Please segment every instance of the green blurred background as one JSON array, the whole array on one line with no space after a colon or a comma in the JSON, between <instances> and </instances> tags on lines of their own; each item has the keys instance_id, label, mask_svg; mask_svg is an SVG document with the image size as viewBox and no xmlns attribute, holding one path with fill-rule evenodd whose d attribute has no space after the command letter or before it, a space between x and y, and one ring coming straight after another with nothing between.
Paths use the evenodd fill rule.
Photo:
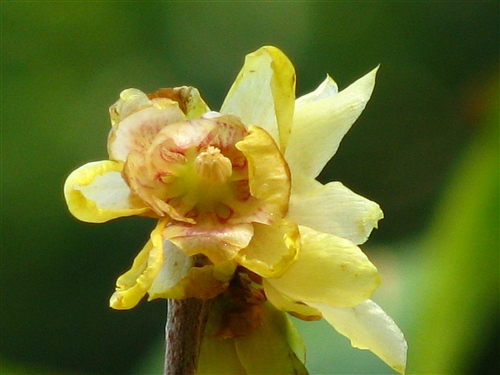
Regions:
<instances>
[{"instance_id":1,"label":"green blurred background","mask_svg":"<svg viewBox=\"0 0 500 375\"><path fill-rule=\"evenodd\" d=\"M1 267L1 371L5 374L45 373L50 374L114 374L155 373L161 369L161 350L165 310L165 301L145 302L132 311L112 311L107 305L117 276L125 270L148 236L155 222L137 217L99 225L83 224L69 216L61 193L66 174L84 162L106 158L106 139L109 128L108 109L124 88L134 87L147 91L186 84L198 87L211 107L217 110L242 63L244 55L268 43L280 47L296 65L299 95L311 91L330 73L342 89L381 63L376 90L365 112L344 140L338 153L321 176L322 181L337 180L381 204L386 216L364 249L381 271L385 282L373 296L405 331L409 345L408 372L416 374L499 374L499 303L498 116L499 2L486 2L19 2L1 1L2 52ZM308 346L308 367L312 373L377 374L392 372L369 352L351 349L348 340L338 335L323 322L298 323Z\"/></svg>"}]
</instances>

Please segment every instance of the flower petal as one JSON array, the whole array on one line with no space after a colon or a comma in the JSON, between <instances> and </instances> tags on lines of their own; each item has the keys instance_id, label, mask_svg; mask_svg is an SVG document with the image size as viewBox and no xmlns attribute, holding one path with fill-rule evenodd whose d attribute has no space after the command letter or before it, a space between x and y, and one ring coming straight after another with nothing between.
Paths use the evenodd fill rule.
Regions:
<instances>
[{"instance_id":1,"label":"flower petal","mask_svg":"<svg viewBox=\"0 0 500 375\"><path fill-rule=\"evenodd\" d=\"M134 194L133 194L120 174L124 164L112 161L100 161L85 164L71 173L66 180L64 187L64 193L67 204L70 211L77 219L87 222L99 223L104 222L120 217L138 215L148 212L150 209Z\"/></svg>"},{"instance_id":2,"label":"flower petal","mask_svg":"<svg viewBox=\"0 0 500 375\"><path fill-rule=\"evenodd\" d=\"M117 279L116 290L110 300L110 306L115 309L130 309L136 306L149 289L160 270L164 261L163 243L161 233L166 225L167 221L161 220L152 232L149 240L144 247L136 257L130 270L126 272Z\"/></svg>"},{"instance_id":3,"label":"flower petal","mask_svg":"<svg viewBox=\"0 0 500 375\"><path fill-rule=\"evenodd\" d=\"M237 115L245 125L256 125L262 127L272 136L283 151L288 141L293 117L295 93L295 70L289 59L277 48L270 46L266 46L246 56L244 66L230 89L221 108L221 113Z\"/></svg>"},{"instance_id":4,"label":"flower petal","mask_svg":"<svg viewBox=\"0 0 500 375\"><path fill-rule=\"evenodd\" d=\"M374 353L395 370L402 374L405 372L406 362L407 344L402 333L395 323L377 304L370 300L367 300L353 307L343 308L336 307L320 303L309 304L322 312L324 317L337 331L350 339L352 346L362 349L368 349Z\"/></svg>"},{"instance_id":5,"label":"flower petal","mask_svg":"<svg viewBox=\"0 0 500 375\"><path fill-rule=\"evenodd\" d=\"M356 244L361 244L365 242L373 229L377 227L378 221L383 218L383 213L378 204L355 193L339 182L331 182L325 185L318 183L314 184L315 188L295 193L296 188L292 191L287 218L300 224L314 229L318 231L329 233L347 239Z\"/></svg>"},{"instance_id":6,"label":"flower petal","mask_svg":"<svg viewBox=\"0 0 500 375\"><path fill-rule=\"evenodd\" d=\"M236 144L236 148L244 154L247 160L248 164L249 184L251 195L265 202L270 206L261 211L268 213L271 217L277 214L284 216L288 208L288 204L291 186L289 169L286 163L273 140L266 131L258 127L253 126L249 128L249 135Z\"/></svg>"},{"instance_id":7,"label":"flower petal","mask_svg":"<svg viewBox=\"0 0 500 375\"><path fill-rule=\"evenodd\" d=\"M240 250L248 245L253 235L253 228L252 224L247 224L227 225L222 226L198 225L194 226L177 224L168 226L163 233L164 238L169 240L181 249L186 255L190 256L198 254L204 254L216 265L233 259L238 252Z\"/></svg>"},{"instance_id":8,"label":"flower petal","mask_svg":"<svg viewBox=\"0 0 500 375\"><path fill-rule=\"evenodd\" d=\"M251 241L248 246L239 251L235 258L239 264L263 277L279 277L285 272L297 257L300 246L300 237L298 228L296 224L292 222L283 220L279 224L273 225L269 225L254 223L254 234Z\"/></svg>"},{"instance_id":9,"label":"flower petal","mask_svg":"<svg viewBox=\"0 0 500 375\"><path fill-rule=\"evenodd\" d=\"M268 303L263 303L263 324L250 335L234 339L238 356L243 366L248 374L308 374L303 362L305 361L305 348L299 333L285 313L277 310Z\"/></svg>"},{"instance_id":10,"label":"flower petal","mask_svg":"<svg viewBox=\"0 0 500 375\"><path fill-rule=\"evenodd\" d=\"M180 86L182 87L170 88L163 88L158 90L154 93L148 95L149 99L160 98L167 98L175 101L179 103L179 107L185 114L187 120L192 119L199 119L205 113L211 111L202 98L199 92L196 88L189 86Z\"/></svg>"},{"instance_id":11,"label":"flower petal","mask_svg":"<svg viewBox=\"0 0 500 375\"><path fill-rule=\"evenodd\" d=\"M273 306L282 311L285 311L301 319L308 320L317 320L322 318L321 313L316 309L310 306L305 304L292 301L276 290L267 280L268 279L263 279L263 284L265 292L266 297L269 302L273 304Z\"/></svg>"},{"instance_id":12,"label":"flower petal","mask_svg":"<svg viewBox=\"0 0 500 375\"><path fill-rule=\"evenodd\" d=\"M323 100L319 94L318 99L311 102L310 98L297 105L294 116L294 123L285 155L293 174L301 173L311 178L316 178L327 162L336 152L343 137L361 113L370 97L375 83L376 68L369 73L352 84L344 90L335 95L333 89Z\"/></svg>"},{"instance_id":13,"label":"flower petal","mask_svg":"<svg viewBox=\"0 0 500 375\"><path fill-rule=\"evenodd\" d=\"M296 99L295 104L295 111L299 110L300 112L300 107L307 104L324 99L334 96L338 93L338 87L334 80L327 74L327 78L313 91Z\"/></svg>"},{"instance_id":14,"label":"flower petal","mask_svg":"<svg viewBox=\"0 0 500 375\"><path fill-rule=\"evenodd\" d=\"M367 299L380 283L380 279L377 269L360 249L348 240L325 233L317 232L309 228L300 226L301 249L297 259L282 277L275 279L267 279L269 284L292 301L308 303L313 302L320 302L342 307L353 306Z\"/></svg>"},{"instance_id":15,"label":"flower petal","mask_svg":"<svg viewBox=\"0 0 500 375\"><path fill-rule=\"evenodd\" d=\"M163 99L163 104L156 106L146 107L131 114L115 124L110 132L108 140L108 152L110 159L114 160L125 161L128 155L132 151L143 152L150 146L158 132L166 126L175 123L186 120L184 114L179 107L177 102L167 99Z\"/></svg>"},{"instance_id":16,"label":"flower petal","mask_svg":"<svg viewBox=\"0 0 500 375\"><path fill-rule=\"evenodd\" d=\"M152 102L145 93L137 89L132 88L124 90L120 93L120 99L112 105L109 109L110 116L112 125L113 125L127 117L133 113L141 109L152 106Z\"/></svg>"},{"instance_id":17,"label":"flower petal","mask_svg":"<svg viewBox=\"0 0 500 375\"><path fill-rule=\"evenodd\" d=\"M236 268L236 264L229 261L215 265L207 265L199 267L193 266L193 257L188 257L179 249L168 241L164 241L170 244L170 246L164 246L165 260L159 273L148 291L149 296L148 301L159 298L174 299L196 298L206 300L214 298L226 289L233 275ZM175 254L171 254L173 247L176 249ZM181 263L177 262L181 259Z\"/></svg>"}]
</instances>

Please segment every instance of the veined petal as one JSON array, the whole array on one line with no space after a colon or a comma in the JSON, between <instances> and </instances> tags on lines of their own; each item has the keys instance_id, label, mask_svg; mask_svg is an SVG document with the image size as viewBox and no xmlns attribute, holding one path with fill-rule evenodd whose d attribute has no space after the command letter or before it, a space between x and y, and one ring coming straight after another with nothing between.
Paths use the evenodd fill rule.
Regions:
<instances>
[{"instance_id":1,"label":"veined petal","mask_svg":"<svg viewBox=\"0 0 500 375\"><path fill-rule=\"evenodd\" d=\"M254 234L251 241L248 246L239 251L235 258L238 263L244 267L263 277L279 277L286 271L296 258L299 252L300 244L300 236L298 228L296 224L292 222L284 220L274 225L269 225L254 223Z\"/></svg>"},{"instance_id":2,"label":"veined petal","mask_svg":"<svg viewBox=\"0 0 500 375\"><path fill-rule=\"evenodd\" d=\"M169 240L181 249L186 255L190 256L198 254L204 254L216 265L220 263L232 260L238 252L240 250L248 245L253 235L253 228L252 224L244 224L217 226L219 227L196 225L194 226L177 224L168 226L163 233L164 238Z\"/></svg>"},{"instance_id":3,"label":"veined petal","mask_svg":"<svg viewBox=\"0 0 500 375\"><path fill-rule=\"evenodd\" d=\"M134 194L133 194L121 175L121 171L123 167L122 163L111 161L100 161L85 164L71 173L66 180L64 187L65 198L70 212L78 219L86 222L101 223L120 217L139 215L151 210Z\"/></svg>"},{"instance_id":4,"label":"veined petal","mask_svg":"<svg viewBox=\"0 0 500 375\"><path fill-rule=\"evenodd\" d=\"M251 334L247 336L239 337L234 339L238 356L247 374L308 374L303 362L305 361L305 348L299 333L285 313L277 310L268 303L263 303L263 324Z\"/></svg>"},{"instance_id":5,"label":"veined petal","mask_svg":"<svg viewBox=\"0 0 500 375\"><path fill-rule=\"evenodd\" d=\"M272 136L283 152L287 144L293 119L295 92L295 70L289 59L277 48L270 46L266 46L246 56L244 65L229 91L221 109L221 113L237 115L245 125L256 125L262 127Z\"/></svg>"},{"instance_id":6,"label":"veined petal","mask_svg":"<svg viewBox=\"0 0 500 375\"><path fill-rule=\"evenodd\" d=\"M396 324L377 304L370 300L367 300L353 307L342 308L320 303L309 304L322 312L325 319L340 333L350 339L353 347L370 350L395 370L404 375L406 364L407 344L401 331Z\"/></svg>"},{"instance_id":7,"label":"veined petal","mask_svg":"<svg viewBox=\"0 0 500 375\"><path fill-rule=\"evenodd\" d=\"M373 229L377 227L378 221L383 218L383 213L378 204L355 193L339 182L331 182L325 185L318 183L314 184L315 188L302 191L295 193L296 188L292 191L287 218L300 224L314 229L318 231L329 233L349 240L355 244L361 244L365 242Z\"/></svg>"},{"instance_id":8,"label":"veined petal","mask_svg":"<svg viewBox=\"0 0 500 375\"><path fill-rule=\"evenodd\" d=\"M137 304L144 296L149 289L160 270L164 261L163 243L161 233L168 221L162 220L158 222L157 227L152 231L150 239L134 260L131 269L118 278L116 284L117 288L110 300L110 306L115 309L130 309L136 306Z\"/></svg>"},{"instance_id":9,"label":"veined petal","mask_svg":"<svg viewBox=\"0 0 500 375\"><path fill-rule=\"evenodd\" d=\"M138 111L134 112L114 125L108 137L108 152L110 159L114 160L125 161L129 153L132 151L143 153L152 143L154 139L161 129L170 124L180 122L185 120L185 116L179 107L177 102L167 99L163 99L164 103L160 106L155 106L147 107Z\"/></svg>"},{"instance_id":10,"label":"veined petal","mask_svg":"<svg viewBox=\"0 0 500 375\"><path fill-rule=\"evenodd\" d=\"M268 279L263 279L263 285L265 292L266 297L269 302L273 304L279 310L288 312L297 317L304 320L318 320L322 318L322 314L316 309L310 306L305 304L292 301L288 298L276 290L267 280Z\"/></svg>"},{"instance_id":11,"label":"veined petal","mask_svg":"<svg viewBox=\"0 0 500 375\"><path fill-rule=\"evenodd\" d=\"M288 208L288 203L291 186L289 169L286 163L273 140L266 131L258 127L253 126L249 128L249 135L236 144L236 148L242 152L247 159L248 163L249 184L251 195L265 202L270 206L264 210L272 215L278 214L284 216Z\"/></svg>"},{"instance_id":12,"label":"veined petal","mask_svg":"<svg viewBox=\"0 0 500 375\"><path fill-rule=\"evenodd\" d=\"M296 108L294 116L294 123L285 155L293 174L300 172L311 178L316 178L325 165L336 152L343 137L364 109L372 93L375 82L376 68L336 95L332 95L333 91L323 99L315 100L306 100Z\"/></svg>"},{"instance_id":13,"label":"veined petal","mask_svg":"<svg viewBox=\"0 0 500 375\"><path fill-rule=\"evenodd\" d=\"M301 244L301 249L298 257L283 276L279 278L266 279L270 285L291 300L304 303L315 302L327 303L335 306L344 307L353 306L367 299L380 283L380 278L376 268L359 248L349 241L330 234L318 232L307 227L300 226Z\"/></svg>"}]
</instances>

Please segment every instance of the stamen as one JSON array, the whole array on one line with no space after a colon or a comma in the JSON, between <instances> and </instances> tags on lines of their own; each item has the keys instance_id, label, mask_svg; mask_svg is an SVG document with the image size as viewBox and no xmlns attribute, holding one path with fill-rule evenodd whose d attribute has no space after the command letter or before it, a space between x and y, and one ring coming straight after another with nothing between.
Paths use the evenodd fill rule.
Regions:
<instances>
[{"instance_id":1,"label":"stamen","mask_svg":"<svg viewBox=\"0 0 500 375\"><path fill-rule=\"evenodd\" d=\"M210 145L206 150L199 153L194 162L194 168L196 172L201 178L207 182L218 183L224 183L232 174L232 165L230 159L221 154L220 150Z\"/></svg>"}]
</instances>

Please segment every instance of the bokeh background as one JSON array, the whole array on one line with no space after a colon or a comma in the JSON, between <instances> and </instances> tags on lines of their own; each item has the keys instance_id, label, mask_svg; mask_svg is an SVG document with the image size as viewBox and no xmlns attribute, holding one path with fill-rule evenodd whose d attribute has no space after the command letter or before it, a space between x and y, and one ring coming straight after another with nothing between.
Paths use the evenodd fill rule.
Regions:
<instances>
[{"instance_id":1,"label":"bokeh background","mask_svg":"<svg viewBox=\"0 0 500 375\"><path fill-rule=\"evenodd\" d=\"M297 68L299 95L311 91L330 73L342 89L380 63L377 86L367 109L344 140L338 152L321 175L322 181L339 180L354 190L380 203L386 217L363 248L382 273L384 283L373 297L396 320L406 334L409 345L408 372L414 374L499 374L499 261L498 158L499 2L488 2L238 2L19 2L1 1L2 82L1 117L1 372L5 374L144 374L160 372L165 301L144 302L132 311L112 311L107 305L117 276L127 269L155 223L144 218L130 218L95 226L78 222L68 214L62 195L63 181L70 171L88 161L106 159L106 137L109 130L108 109L123 88L135 87L147 92L185 84L198 87L211 107L217 110L242 64L244 55L266 44L276 45L286 52ZM387 374L394 373L369 352L350 348L349 342L322 322L298 322L308 347L308 367L313 374Z\"/></svg>"}]
</instances>

